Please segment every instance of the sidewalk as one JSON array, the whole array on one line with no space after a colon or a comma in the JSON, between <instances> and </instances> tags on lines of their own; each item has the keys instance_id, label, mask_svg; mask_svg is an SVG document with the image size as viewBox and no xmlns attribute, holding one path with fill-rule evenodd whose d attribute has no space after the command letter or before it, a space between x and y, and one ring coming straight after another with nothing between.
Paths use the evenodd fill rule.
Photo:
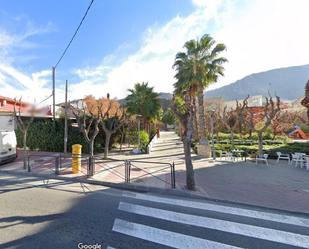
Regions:
<instances>
[{"instance_id":1,"label":"sidewalk","mask_svg":"<svg viewBox=\"0 0 309 249\"><path fill-rule=\"evenodd\" d=\"M237 202L279 209L309 213L309 171L302 169L293 167L284 162L277 164L270 160L270 167L267 167L263 164L255 165L255 163L249 161L245 162L241 161L235 163L222 160L215 161L192 154L197 190L195 193L201 196L222 200ZM186 176L182 143L174 132L161 132L161 136L158 140L150 154L134 155L129 154L111 153L112 159L116 159L121 161L111 161L96 163L96 173L92 180L114 183L124 183L124 160L134 160L131 172L131 181L130 186L154 187L165 189L170 189L170 171L169 167L163 170L157 170L164 167L159 163L175 163L176 175L176 187L179 191L188 192L185 188L185 182ZM33 172L37 172L48 176L54 173L52 160L47 157L42 157L38 161L34 160L31 163ZM72 175L69 168L71 163L70 160L66 162L68 169L62 173L62 177L81 179L86 179L85 174L86 170L85 166L80 174L76 175ZM0 167L1 169L22 171L22 162L18 162ZM144 175L149 172L154 175Z\"/></svg>"}]
</instances>

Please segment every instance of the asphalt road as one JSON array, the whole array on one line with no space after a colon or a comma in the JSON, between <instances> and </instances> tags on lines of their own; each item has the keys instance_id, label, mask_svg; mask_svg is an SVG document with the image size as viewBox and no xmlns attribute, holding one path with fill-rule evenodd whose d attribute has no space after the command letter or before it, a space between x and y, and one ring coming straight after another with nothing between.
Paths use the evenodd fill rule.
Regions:
<instances>
[{"instance_id":1,"label":"asphalt road","mask_svg":"<svg viewBox=\"0 0 309 249\"><path fill-rule=\"evenodd\" d=\"M260 209L244 206L166 196L159 196L143 193L136 193L111 189L99 186L71 183L55 180L45 181L39 178L0 173L0 248L54 249L79 248L96 249L107 248L124 249L128 248L137 249L179 248L190 249L228 249L241 248L264 249L278 249L309 248L309 217L289 214L271 210Z\"/></svg>"}]
</instances>

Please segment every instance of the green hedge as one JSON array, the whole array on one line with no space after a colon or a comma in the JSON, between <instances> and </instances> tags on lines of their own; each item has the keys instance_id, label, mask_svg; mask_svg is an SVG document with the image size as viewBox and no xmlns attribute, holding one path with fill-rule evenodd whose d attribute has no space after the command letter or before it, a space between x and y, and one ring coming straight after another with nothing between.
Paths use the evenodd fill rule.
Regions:
<instances>
[{"instance_id":1,"label":"green hedge","mask_svg":"<svg viewBox=\"0 0 309 249\"><path fill-rule=\"evenodd\" d=\"M287 143L289 144L264 145L263 148L266 154L267 153L268 153L270 158L277 158L276 152L281 151L279 152L287 153L291 153L300 152L304 153L309 154L309 144L307 143ZM243 150L247 152L249 155L254 156L258 151L258 145L242 146L244 145L235 145L235 149ZM229 144L215 144L215 147L216 151L231 151L233 147Z\"/></svg>"},{"instance_id":2,"label":"green hedge","mask_svg":"<svg viewBox=\"0 0 309 249\"><path fill-rule=\"evenodd\" d=\"M241 134L235 133L234 136L234 141L246 141L250 140L254 141L258 141L258 136L256 132L254 132L250 138L248 134L241 136L239 135ZM214 138L219 141L230 141L231 136L229 133L225 133L219 132L218 136L215 134L214 133ZM289 140L290 139L286 136L282 135L278 135L275 137L275 141L281 141L284 143L288 142ZM263 140L273 140L273 135L268 131L263 134ZM209 138L210 140L210 137Z\"/></svg>"},{"instance_id":3,"label":"green hedge","mask_svg":"<svg viewBox=\"0 0 309 249\"><path fill-rule=\"evenodd\" d=\"M64 144L63 138L64 134L64 119L59 119L54 122L49 119L35 119L31 125L28 132L27 141L27 145L30 150L34 150L54 152L63 152ZM88 153L89 151L88 146L83 136L78 127L72 127L70 120L68 123L68 151L71 152L71 146L74 144L82 144L82 153ZM95 152L103 152L104 144L104 136L101 130L95 141ZM17 143L18 147L22 147L23 143L22 133L18 129L16 132L17 139Z\"/></svg>"}]
</instances>

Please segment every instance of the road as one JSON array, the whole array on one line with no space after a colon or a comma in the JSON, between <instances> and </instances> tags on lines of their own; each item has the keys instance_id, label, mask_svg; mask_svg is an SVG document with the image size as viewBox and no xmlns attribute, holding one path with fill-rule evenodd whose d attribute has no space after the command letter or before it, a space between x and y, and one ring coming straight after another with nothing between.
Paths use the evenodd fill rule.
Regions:
<instances>
[{"instance_id":1,"label":"road","mask_svg":"<svg viewBox=\"0 0 309 249\"><path fill-rule=\"evenodd\" d=\"M98 249L102 248L117 249L145 249L172 248L197 249L201 248L218 249L250 248L255 249L278 249L309 248L309 217L288 214L280 212L230 204L162 195L161 196L144 193L137 193L106 188L101 186L89 185L52 180L47 181L39 178L19 175L12 173L1 173L0 180L0 248L23 248L32 249L79 248Z\"/></svg>"}]
</instances>

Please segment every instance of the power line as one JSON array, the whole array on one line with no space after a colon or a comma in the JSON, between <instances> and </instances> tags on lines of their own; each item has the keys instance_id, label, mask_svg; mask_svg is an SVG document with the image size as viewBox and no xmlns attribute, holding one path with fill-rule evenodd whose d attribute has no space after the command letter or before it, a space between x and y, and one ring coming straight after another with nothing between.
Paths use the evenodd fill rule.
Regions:
<instances>
[{"instance_id":1,"label":"power line","mask_svg":"<svg viewBox=\"0 0 309 249\"><path fill-rule=\"evenodd\" d=\"M46 101L54 95L53 94L49 95L47 98L43 99L41 102L37 103L40 104Z\"/></svg>"},{"instance_id":2,"label":"power line","mask_svg":"<svg viewBox=\"0 0 309 249\"><path fill-rule=\"evenodd\" d=\"M70 41L63 52L59 59L55 65L54 68L56 68L61 61L73 41L85 19L94 1L95 0L91 0L91 1L84 15L79 24L72 37Z\"/></svg>"}]
</instances>

